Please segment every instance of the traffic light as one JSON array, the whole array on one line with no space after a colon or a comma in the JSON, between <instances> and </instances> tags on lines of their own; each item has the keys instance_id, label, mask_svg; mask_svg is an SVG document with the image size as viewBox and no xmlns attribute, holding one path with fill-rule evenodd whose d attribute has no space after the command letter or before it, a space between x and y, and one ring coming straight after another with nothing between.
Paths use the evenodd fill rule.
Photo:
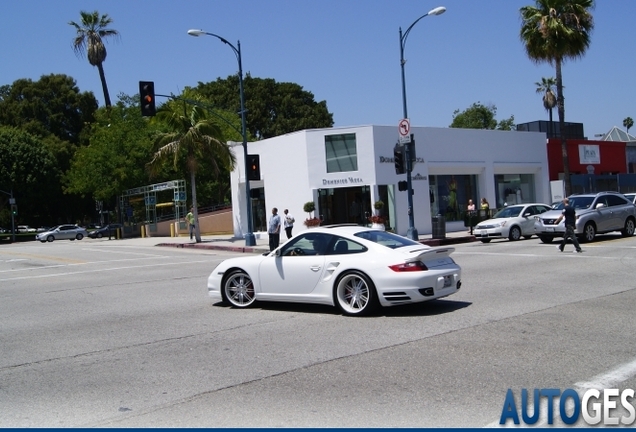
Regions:
<instances>
[{"instance_id":1,"label":"traffic light","mask_svg":"<svg viewBox=\"0 0 636 432\"><path fill-rule=\"evenodd\" d=\"M395 170L396 174L402 174L406 173L406 170L404 154L404 146L397 144L394 148L394 160Z\"/></svg>"},{"instance_id":2,"label":"traffic light","mask_svg":"<svg viewBox=\"0 0 636 432\"><path fill-rule=\"evenodd\" d=\"M398 190L401 191L405 191L409 188L408 187L407 181L399 181L398 184Z\"/></svg>"},{"instance_id":3,"label":"traffic light","mask_svg":"<svg viewBox=\"0 0 636 432\"><path fill-rule=\"evenodd\" d=\"M156 116L155 94L154 87L154 82L139 81L139 89L141 109L142 116Z\"/></svg>"},{"instance_id":4,"label":"traffic light","mask_svg":"<svg viewBox=\"0 0 636 432\"><path fill-rule=\"evenodd\" d=\"M17 204L11 204L11 212L13 216L17 216L18 212L18 209Z\"/></svg>"},{"instance_id":5,"label":"traffic light","mask_svg":"<svg viewBox=\"0 0 636 432\"><path fill-rule=\"evenodd\" d=\"M248 180L261 180L260 169L260 155L248 155Z\"/></svg>"}]
</instances>

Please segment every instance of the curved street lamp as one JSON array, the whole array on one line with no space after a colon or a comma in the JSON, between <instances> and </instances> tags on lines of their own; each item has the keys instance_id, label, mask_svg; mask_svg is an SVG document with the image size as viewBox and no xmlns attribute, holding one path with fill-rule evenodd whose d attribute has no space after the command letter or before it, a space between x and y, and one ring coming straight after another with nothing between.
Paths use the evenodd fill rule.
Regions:
<instances>
[{"instance_id":1,"label":"curved street lamp","mask_svg":"<svg viewBox=\"0 0 636 432\"><path fill-rule=\"evenodd\" d=\"M216 34L207 32L200 30L192 29L187 32L189 35L197 37L206 35L215 37L229 46L234 52L238 61L238 66L240 101L240 109L242 128L242 142L244 157L244 164L246 196L246 207L247 225L248 231L245 235L245 246L256 246L255 237L253 233L253 227L249 180L248 175L249 170L248 165L247 138L245 112L245 101L243 85L242 60L241 56L240 41L237 42L237 47L224 38Z\"/></svg>"},{"instance_id":2,"label":"curved street lamp","mask_svg":"<svg viewBox=\"0 0 636 432\"><path fill-rule=\"evenodd\" d=\"M446 11L446 7L440 6L431 10L414 21L403 34L401 26L399 29L400 51L400 59L402 86L403 118L408 120L405 78L405 71L404 66L406 62L404 58L404 50L407 38L412 28L423 18L430 15L440 15ZM411 175L413 163L411 157L410 144L404 145L404 152L406 163L407 185L408 214L409 220L409 227L407 231L407 237L417 241L419 238L418 230L414 227L413 201L412 192L412 177Z\"/></svg>"}]
</instances>

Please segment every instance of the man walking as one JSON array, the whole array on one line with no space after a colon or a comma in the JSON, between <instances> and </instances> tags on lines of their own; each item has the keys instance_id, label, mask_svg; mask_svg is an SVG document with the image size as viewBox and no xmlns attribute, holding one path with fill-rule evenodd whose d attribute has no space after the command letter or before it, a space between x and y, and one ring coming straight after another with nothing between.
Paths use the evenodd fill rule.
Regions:
<instances>
[{"instance_id":1,"label":"man walking","mask_svg":"<svg viewBox=\"0 0 636 432\"><path fill-rule=\"evenodd\" d=\"M281 219L279 215L276 206L272 210L272 215L269 222L268 228L269 242L270 252L277 248L280 242L280 237Z\"/></svg>"},{"instance_id":2,"label":"man walking","mask_svg":"<svg viewBox=\"0 0 636 432\"><path fill-rule=\"evenodd\" d=\"M195 228L195 220L193 212L193 207L191 207L189 212L185 217L189 227L190 241L191 239L192 241Z\"/></svg>"},{"instance_id":3,"label":"man walking","mask_svg":"<svg viewBox=\"0 0 636 432\"><path fill-rule=\"evenodd\" d=\"M565 217L565 233L561 244L557 246L560 252L563 252L568 239L571 239L577 253L581 253L582 251L577 238L575 234L575 230L576 216L575 209L570 206L568 197L563 199L564 207L563 211L555 223L557 226Z\"/></svg>"},{"instance_id":4,"label":"man walking","mask_svg":"<svg viewBox=\"0 0 636 432\"><path fill-rule=\"evenodd\" d=\"M294 217L290 214L289 215L288 209L284 209L284 226L287 238L288 239L292 238L292 233L293 225L295 221Z\"/></svg>"}]
</instances>

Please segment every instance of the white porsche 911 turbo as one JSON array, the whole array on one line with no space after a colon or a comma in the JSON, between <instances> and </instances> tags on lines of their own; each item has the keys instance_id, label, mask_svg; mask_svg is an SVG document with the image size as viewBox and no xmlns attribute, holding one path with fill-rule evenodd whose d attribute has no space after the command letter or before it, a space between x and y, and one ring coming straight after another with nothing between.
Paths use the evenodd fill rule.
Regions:
<instances>
[{"instance_id":1,"label":"white porsche 911 turbo","mask_svg":"<svg viewBox=\"0 0 636 432\"><path fill-rule=\"evenodd\" d=\"M221 262L212 272L208 279L208 295L218 301L229 302L232 306L240 308L248 307L256 301L267 301L323 304L337 306L345 315L364 315L370 313L377 305L388 306L428 301L448 296L457 292L461 286L461 269L450 256L455 248L443 247L431 247L395 234L360 226L343 225L313 228L300 233L270 253L233 258Z\"/></svg>"}]
</instances>

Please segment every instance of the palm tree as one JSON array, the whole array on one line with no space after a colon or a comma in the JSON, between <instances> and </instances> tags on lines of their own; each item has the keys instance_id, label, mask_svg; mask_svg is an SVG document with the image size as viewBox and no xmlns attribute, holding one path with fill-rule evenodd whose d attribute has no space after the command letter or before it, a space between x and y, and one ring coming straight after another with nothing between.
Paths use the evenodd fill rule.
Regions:
<instances>
[{"instance_id":1,"label":"palm tree","mask_svg":"<svg viewBox=\"0 0 636 432\"><path fill-rule=\"evenodd\" d=\"M626 129L626 133L628 134L629 133L629 129L633 126L634 122L632 118L630 117L628 117L623 120L623 125Z\"/></svg>"},{"instance_id":2,"label":"palm tree","mask_svg":"<svg viewBox=\"0 0 636 432\"><path fill-rule=\"evenodd\" d=\"M102 64L106 60L107 53L102 39L112 36L118 36L119 34L116 30L107 28L112 22L112 19L106 14L100 16L99 12L95 11L91 13L80 11L81 23L79 24L73 21L67 23L76 29L77 33L72 43L73 49L78 57L83 55L86 51L89 63L93 66L97 66L99 73L105 100L105 104L108 108L112 105L109 95Z\"/></svg>"},{"instance_id":3,"label":"palm tree","mask_svg":"<svg viewBox=\"0 0 636 432\"><path fill-rule=\"evenodd\" d=\"M551 77L547 78L543 77L542 78L541 82L536 82L535 85L537 86L536 93L543 93L543 105L545 109L549 112L549 136L552 137L553 135L553 120L552 111L556 104L556 96L554 93L554 87L556 86L556 82L555 78Z\"/></svg>"},{"instance_id":4,"label":"palm tree","mask_svg":"<svg viewBox=\"0 0 636 432\"><path fill-rule=\"evenodd\" d=\"M559 119L564 169L565 191L568 196L571 192L571 184L567 146L565 131L565 114L563 90L562 69L563 62L568 59L577 59L583 56L591 41L590 34L594 27L593 18L590 12L594 7L594 0L535 0L536 7L526 6L520 9L522 21L520 36L530 60L536 63L546 62L555 66L556 75L557 105Z\"/></svg>"},{"instance_id":5,"label":"palm tree","mask_svg":"<svg viewBox=\"0 0 636 432\"><path fill-rule=\"evenodd\" d=\"M200 229L198 218L196 191L196 175L202 165L210 166L217 178L223 168L231 171L235 167L236 159L234 153L224 140L222 132L218 125L207 116L207 112L199 106L190 106L184 102L180 103L172 101L162 105L158 111L154 121L165 123L170 132L159 133L155 142L156 151L152 160L148 165L152 172L157 172L165 161L172 159L175 169L179 169L179 164L185 160L185 169L190 175L193 211L195 220L195 235L197 244L201 242Z\"/></svg>"}]
</instances>

